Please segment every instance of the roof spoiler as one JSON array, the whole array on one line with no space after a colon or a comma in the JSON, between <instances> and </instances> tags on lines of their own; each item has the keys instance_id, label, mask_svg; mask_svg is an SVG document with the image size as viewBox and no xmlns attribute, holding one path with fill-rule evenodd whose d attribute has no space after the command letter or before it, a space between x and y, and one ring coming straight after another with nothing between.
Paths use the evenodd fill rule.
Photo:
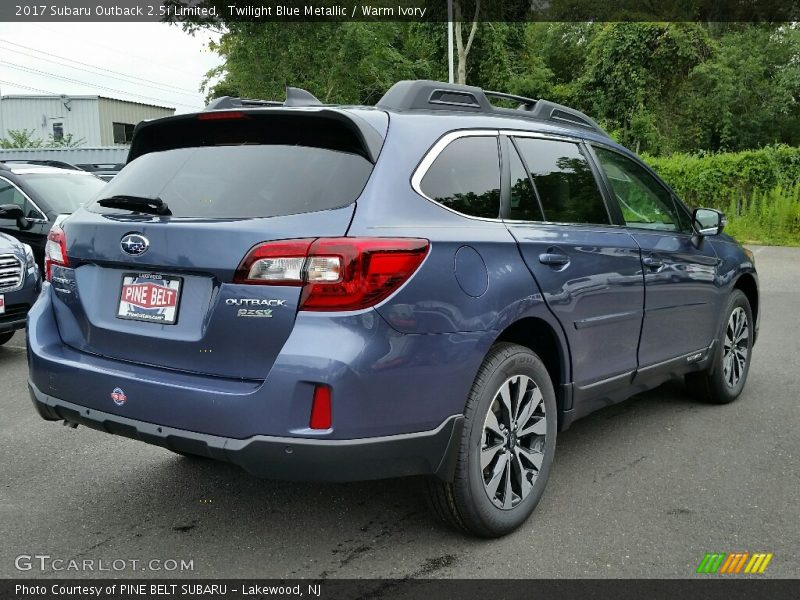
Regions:
<instances>
[{"instance_id":1,"label":"roof spoiler","mask_svg":"<svg viewBox=\"0 0 800 600\"><path fill-rule=\"evenodd\" d=\"M205 107L204 111L221 110L278 106L296 107L301 106L323 106L322 102L309 92L301 88L286 86L286 97L285 101L267 100L243 98L227 96L220 97L213 100Z\"/></svg>"},{"instance_id":2,"label":"roof spoiler","mask_svg":"<svg viewBox=\"0 0 800 600\"><path fill-rule=\"evenodd\" d=\"M226 108L178 115L140 122L135 128L127 163L147 153L181 148L238 144L298 144L323 147L358 154L375 164L385 139L368 121L345 109L321 106L299 111L290 107L269 105L265 110L258 110L264 106L232 106Z\"/></svg>"}]
</instances>

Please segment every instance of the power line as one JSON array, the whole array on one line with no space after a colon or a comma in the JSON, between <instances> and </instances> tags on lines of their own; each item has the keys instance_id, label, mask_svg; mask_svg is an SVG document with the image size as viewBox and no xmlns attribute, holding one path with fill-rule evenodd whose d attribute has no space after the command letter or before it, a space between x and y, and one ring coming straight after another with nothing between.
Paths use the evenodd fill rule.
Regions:
<instances>
[{"instance_id":1,"label":"power line","mask_svg":"<svg viewBox=\"0 0 800 600\"><path fill-rule=\"evenodd\" d=\"M88 39L84 38L77 41L79 44L93 46L126 58L130 59L131 57L148 63L152 62L152 58L136 54L131 52L130 48L126 47L123 53L120 48L102 44L92 39ZM57 36L74 44L76 41L72 36L65 35L61 29L50 28L37 23L29 23L30 26ZM164 70L169 70L183 75L186 71L176 68L164 63L157 63L152 66ZM103 26L99 23L93 23L92 25ZM146 24L136 24L139 25L157 25L148 23Z\"/></svg>"},{"instance_id":2,"label":"power line","mask_svg":"<svg viewBox=\"0 0 800 600\"><path fill-rule=\"evenodd\" d=\"M41 50L3 39L0 39L0 42L33 51L34 52L66 61L101 71L111 73L147 84L151 87L153 83L160 86L174 90L181 93L186 93L194 95L200 95L200 92L190 90L158 82L154 82L146 79L116 71L88 63L65 57L60 56ZM18 51L7 49L7 50L49 62L56 62L54 61L38 57ZM76 67L72 67L61 63L55 63L57 64L78 70ZM109 75L105 75L113 79L119 79Z\"/></svg>"},{"instance_id":3,"label":"power line","mask_svg":"<svg viewBox=\"0 0 800 600\"><path fill-rule=\"evenodd\" d=\"M141 98L152 102L156 101L165 104L176 104L197 110L198 106L179 102L175 102L125 91L80 80L69 78L45 71L43 71L4 61L0 61L0 65L13 69L25 72L49 77L98 89Z\"/></svg>"},{"instance_id":4,"label":"power line","mask_svg":"<svg viewBox=\"0 0 800 600\"><path fill-rule=\"evenodd\" d=\"M4 80L0 80L0 84L8 85L32 91L43 93L51 95L60 95L55 92L50 91L28 86L21 84L9 81Z\"/></svg>"},{"instance_id":5,"label":"power line","mask_svg":"<svg viewBox=\"0 0 800 600\"><path fill-rule=\"evenodd\" d=\"M3 50L53 64L88 73L92 75L99 75L125 83L129 84L134 83L139 86L148 87L157 91L192 96L200 96L201 92L180 91L183 89L156 82L144 83L134 82L107 74L104 70L114 74L119 72L93 66L66 58L64 60L81 64L101 72L99 73L71 65L51 59L37 56L29 53L0 46ZM136 80L149 81L138 77L121 74L125 77ZM16 46L27 47L0 39L0 43L5 44L12 44ZM40 52L49 56L55 56L45 52L32 49L36 52Z\"/></svg>"}]
</instances>

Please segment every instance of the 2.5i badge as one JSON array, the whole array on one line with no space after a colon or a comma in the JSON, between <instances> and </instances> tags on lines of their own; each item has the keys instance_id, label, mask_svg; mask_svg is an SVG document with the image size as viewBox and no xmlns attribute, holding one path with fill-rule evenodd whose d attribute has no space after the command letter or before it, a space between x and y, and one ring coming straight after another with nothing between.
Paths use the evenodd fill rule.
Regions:
<instances>
[{"instance_id":1,"label":"2.5i badge","mask_svg":"<svg viewBox=\"0 0 800 600\"><path fill-rule=\"evenodd\" d=\"M136 274L128 273L123 275L117 318L152 322L162 324L175 324L177 320L180 295L182 282L182 278L150 273L142 273Z\"/></svg>"}]
</instances>

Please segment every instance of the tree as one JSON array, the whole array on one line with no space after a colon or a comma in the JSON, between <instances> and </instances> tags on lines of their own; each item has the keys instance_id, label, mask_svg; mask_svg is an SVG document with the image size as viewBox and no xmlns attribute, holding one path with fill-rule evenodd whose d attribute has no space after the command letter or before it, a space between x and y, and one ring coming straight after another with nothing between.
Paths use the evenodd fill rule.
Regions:
<instances>
[{"instance_id":1,"label":"tree","mask_svg":"<svg viewBox=\"0 0 800 600\"><path fill-rule=\"evenodd\" d=\"M67 133L57 140L51 133L47 142L44 146L54 148L73 148L82 146L85 142L85 138L81 138L75 139L72 133Z\"/></svg>"},{"instance_id":2,"label":"tree","mask_svg":"<svg viewBox=\"0 0 800 600\"><path fill-rule=\"evenodd\" d=\"M45 144L42 139L35 137L35 130L21 129L23 130L7 130L8 137L0 139L0 148L7 149L40 148Z\"/></svg>"},{"instance_id":3,"label":"tree","mask_svg":"<svg viewBox=\"0 0 800 600\"><path fill-rule=\"evenodd\" d=\"M454 35L456 44L457 56L457 77L456 82L460 84L466 84L467 64L467 60L478 26L478 22L480 10L480 0L475 0L475 5L474 14L471 22L470 31L465 43L462 31L462 15L461 0L454 0Z\"/></svg>"},{"instance_id":4,"label":"tree","mask_svg":"<svg viewBox=\"0 0 800 600\"><path fill-rule=\"evenodd\" d=\"M454 0L459 82L535 98L544 98L574 106L596 119L613 137L636 150L658 155L678 151L745 149L776 143L800 144L800 27L796 24L615 22L611 23L484 21L496 7L478 0ZM446 81L447 72L446 25L440 21L417 23L347 21L306 23L230 22L214 49L224 62L208 74L203 86L209 97L228 95L283 99L285 85L303 86L325 102L374 104L396 80L421 78Z\"/></svg>"},{"instance_id":5,"label":"tree","mask_svg":"<svg viewBox=\"0 0 800 600\"><path fill-rule=\"evenodd\" d=\"M439 24L415 24L346 22L342 23L273 23L231 23L219 42L211 46L225 61L224 65L209 72L203 85L209 96L236 95L276 99L283 98L285 85L307 88L324 102L345 103L374 103L397 79L430 77L442 78L445 66L432 58L444 50L430 31Z\"/></svg>"}]
</instances>

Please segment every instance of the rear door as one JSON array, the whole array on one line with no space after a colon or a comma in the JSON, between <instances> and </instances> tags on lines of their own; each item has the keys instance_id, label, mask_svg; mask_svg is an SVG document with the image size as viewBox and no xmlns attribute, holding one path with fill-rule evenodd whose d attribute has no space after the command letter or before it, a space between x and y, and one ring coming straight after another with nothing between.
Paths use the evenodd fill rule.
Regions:
<instances>
[{"instance_id":1,"label":"rear door","mask_svg":"<svg viewBox=\"0 0 800 600\"><path fill-rule=\"evenodd\" d=\"M80 350L112 358L180 370L236 378L263 379L293 328L301 288L275 285L247 285L233 283L235 271L250 250L262 242L287 239L343 236L348 228L356 201L374 166L360 150L342 145L346 133L335 123L320 123L314 133L297 126L302 139L293 144L287 123L292 116L282 116L283 135L277 141L269 135L277 123L266 123L258 136L248 128L243 144L229 130L209 130L204 146L179 147L144 153L130 163L102 192L101 197L126 196L163 200L172 214L162 216L91 204L64 221L69 268L56 268L53 274L54 306L63 342ZM215 131L224 132L217 145L213 143Z\"/></svg>"},{"instance_id":2,"label":"rear door","mask_svg":"<svg viewBox=\"0 0 800 600\"><path fill-rule=\"evenodd\" d=\"M642 368L658 365L676 359L685 361L684 355L690 353L694 356L709 345L714 337L718 323L718 306L721 297L717 275L718 258L712 244L692 239L692 230L688 215L665 186L641 164L610 148L598 145L592 147L612 196L618 204L626 227L641 248L646 287L644 320L638 359Z\"/></svg>"},{"instance_id":3,"label":"rear door","mask_svg":"<svg viewBox=\"0 0 800 600\"><path fill-rule=\"evenodd\" d=\"M581 144L570 140L515 135L506 146L511 182L507 224L540 288L549 307L559 320L569 341L577 398L588 396L599 399L611 391L626 387L637 367L637 347L641 326L644 297L644 286L638 245L624 229L611 225L610 218L594 172Z\"/></svg>"}]
</instances>

